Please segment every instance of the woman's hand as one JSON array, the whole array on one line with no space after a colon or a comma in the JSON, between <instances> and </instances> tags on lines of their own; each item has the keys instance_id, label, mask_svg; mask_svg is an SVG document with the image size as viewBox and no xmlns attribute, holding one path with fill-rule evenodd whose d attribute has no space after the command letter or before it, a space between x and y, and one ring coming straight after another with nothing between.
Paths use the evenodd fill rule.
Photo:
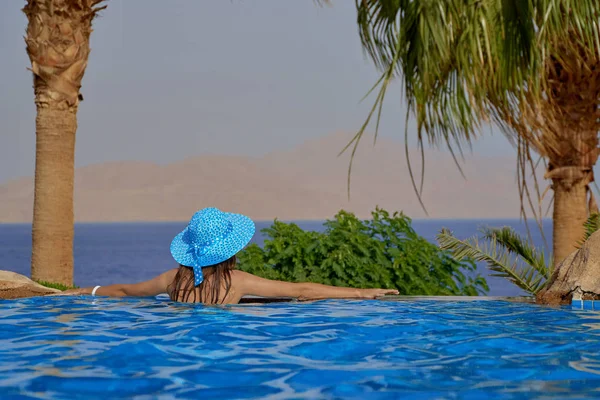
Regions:
<instances>
[{"instance_id":1,"label":"woman's hand","mask_svg":"<svg viewBox=\"0 0 600 400\"><path fill-rule=\"evenodd\" d=\"M390 289L358 289L360 297L361 298L369 299L373 299L387 295L397 295L399 294L398 290Z\"/></svg>"}]
</instances>

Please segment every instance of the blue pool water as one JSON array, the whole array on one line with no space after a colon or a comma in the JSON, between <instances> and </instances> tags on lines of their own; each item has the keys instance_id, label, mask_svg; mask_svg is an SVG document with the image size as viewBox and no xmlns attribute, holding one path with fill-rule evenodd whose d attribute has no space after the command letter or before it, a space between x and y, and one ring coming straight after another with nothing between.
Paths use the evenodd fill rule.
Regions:
<instances>
[{"instance_id":1,"label":"blue pool water","mask_svg":"<svg viewBox=\"0 0 600 400\"><path fill-rule=\"evenodd\" d=\"M166 299L114 299L83 297L46 297L0 302L0 398L104 399L125 398L152 399L172 398L331 399L461 398L470 399L494 398L511 399L540 398L578 399L600 397L600 313L498 301L328 301L308 303L211 307L173 303Z\"/></svg>"}]
</instances>

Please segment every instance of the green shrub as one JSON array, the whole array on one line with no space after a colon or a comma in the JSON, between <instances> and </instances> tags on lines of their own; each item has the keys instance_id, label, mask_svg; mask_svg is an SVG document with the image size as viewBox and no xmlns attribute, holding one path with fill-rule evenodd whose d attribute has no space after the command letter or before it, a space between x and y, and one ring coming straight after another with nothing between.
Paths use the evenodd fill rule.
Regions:
<instances>
[{"instance_id":1,"label":"green shrub","mask_svg":"<svg viewBox=\"0 0 600 400\"><path fill-rule=\"evenodd\" d=\"M42 281L37 281L37 283L45 287L56 289L63 291L71 289L76 289L80 287L76 286L69 286L58 283L54 283Z\"/></svg>"},{"instance_id":2,"label":"green shrub","mask_svg":"<svg viewBox=\"0 0 600 400\"><path fill-rule=\"evenodd\" d=\"M401 213L390 214L379 208L372 213L372 220L361 221L351 213L340 211L333 220L327 220L324 233L303 230L293 223L285 223L275 220L272 226L261 231L267 236L263 248L253 244L239 254L240 269L265 278L296 282L312 282L338 286L365 288L396 288L404 295L473 295L484 294L489 290L485 279L478 275L472 279L463 273L476 271L473 261L456 261L447 253L417 234L411 227L411 220Z\"/></svg>"}]
</instances>

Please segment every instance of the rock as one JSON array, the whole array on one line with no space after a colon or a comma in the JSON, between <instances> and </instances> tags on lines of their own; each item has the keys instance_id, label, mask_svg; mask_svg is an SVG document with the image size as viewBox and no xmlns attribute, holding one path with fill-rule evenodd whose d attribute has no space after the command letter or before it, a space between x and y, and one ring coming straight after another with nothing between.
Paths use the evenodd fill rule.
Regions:
<instances>
[{"instance_id":1,"label":"rock","mask_svg":"<svg viewBox=\"0 0 600 400\"><path fill-rule=\"evenodd\" d=\"M549 281L544 290L540 291L536 297L537 303L551 305L570 304L573 298L587 300L595 300L600 299L600 230L592 235L583 245L580 249L571 254L556 267Z\"/></svg>"},{"instance_id":2,"label":"rock","mask_svg":"<svg viewBox=\"0 0 600 400\"><path fill-rule=\"evenodd\" d=\"M27 297L40 296L60 292L60 290L45 287L33 281L27 277L16 273L15 272L0 270L0 299L11 299Z\"/></svg>"}]
</instances>

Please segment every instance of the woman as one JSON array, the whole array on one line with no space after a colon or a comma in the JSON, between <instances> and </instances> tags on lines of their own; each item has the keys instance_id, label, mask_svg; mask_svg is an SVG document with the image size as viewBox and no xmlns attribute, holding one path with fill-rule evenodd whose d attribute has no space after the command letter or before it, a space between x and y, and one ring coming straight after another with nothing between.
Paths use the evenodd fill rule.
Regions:
<instances>
[{"instance_id":1,"label":"woman","mask_svg":"<svg viewBox=\"0 0 600 400\"><path fill-rule=\"evenodd\" d=\"M236 269L236 254L249 243L255 232L255 225L251 219L243 215L223 212L215 208L206 208L195 213L187 227L173 239L170 249L173 257L179 264L179 268L172 269L148 281L135 284L118 284L109 286L68 290L64 294L87 294L118 297L127 296L155 296L165 292L175 301L211 304L237 304L243 296L278 297L291 297L303 300L311 300L331 298L357 298L370 299L389 294L398 294L398 290L378 289L360 289L337 287L311 283L293 283L264 279Z\"/></svg>"}]
</instances>

